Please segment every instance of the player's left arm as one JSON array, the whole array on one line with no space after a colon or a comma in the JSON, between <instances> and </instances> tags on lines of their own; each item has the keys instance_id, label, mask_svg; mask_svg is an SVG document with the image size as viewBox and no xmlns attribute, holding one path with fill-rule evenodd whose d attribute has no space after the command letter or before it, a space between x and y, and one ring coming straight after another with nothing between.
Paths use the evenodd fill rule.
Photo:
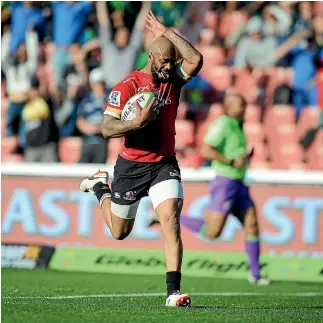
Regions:
<instances>
[{"instance_id":1,"label":"player's left arm","mask_svg":"<svg viewBox=\"0 0 323 323\"><path fill-rule=\"evenodd\" d=\"M177 72L182 79L189 81L193 77L197 75L203 65L203 56L192 44L176 33L176 32L169 28L167 28L158 20L154 14L150 11L146 18L146 28L151 31L152 31L155 37L160 37L162 36L168 38L172 42L179 52L183 59L182 62L177 69Z\"/></svg>"}]
</instances>

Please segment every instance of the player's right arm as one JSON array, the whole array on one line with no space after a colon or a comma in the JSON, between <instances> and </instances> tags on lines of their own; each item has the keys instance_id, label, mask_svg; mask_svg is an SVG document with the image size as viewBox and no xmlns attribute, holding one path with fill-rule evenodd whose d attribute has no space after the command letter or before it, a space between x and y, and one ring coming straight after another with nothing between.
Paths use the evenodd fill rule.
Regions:
<instances>
[{"instance_id":1,"label":"player's right arm","mask_svg":"<svg viewBox=\"0 0 323 323\"><path fill-rule=\"evenodd\" d=\"M141 109L138 103L135 103L136 107L136 118L132 120L126 121L121 120L122 111L125 105L130 98L133 94L125 88L117 88L111 91L108 101L107 106L104 113L103 120L101 124L102 134L105 138L112 137L121 137L130 132L138 129L148 122L150 122L156 118L156 113L150 108L153 106L155 99L152 100L147 108Z\"/></svg>"}]
</instances>

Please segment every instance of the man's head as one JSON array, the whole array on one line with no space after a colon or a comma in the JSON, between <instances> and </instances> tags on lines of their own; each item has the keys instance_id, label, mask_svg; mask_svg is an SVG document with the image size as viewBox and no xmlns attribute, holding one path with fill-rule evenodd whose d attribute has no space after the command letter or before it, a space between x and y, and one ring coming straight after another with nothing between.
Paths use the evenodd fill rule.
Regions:
<instances>
[{"instance_id":1,"label":"man's head","mask_svg":"<svg viewBox=\"0 0 323 323\"><path fill-rule=\"evenodd\" d=\"M117 29L115 34L114 41L116 45L119 49L123 49L127 47L130 35L129 32L128 28L124 27L121 27Z\"/></svg>"},{"instance_id":2,"label":"man's head","mask_svg":"<svg viewBox=\"0 0 323 323\"><path fill-rule=\"evenodd\" d=\"M227 92L224 99L224 105L225 113L231 117L238 120L243 120L244 118L245 113L247 104L246 101L242 95L238 93L233 91L234 92Z\"/></svg>"},{"instance_id":3,"label":"man's head","mask_svg":"<svg viewBox=\"0 0 323 323\"><path fill-rule=\"evenodd\" d=\"M104 75L101 69L102 68L96 68L92 70L89 75L89 79L90 85L92 90L96 96L101 96L104 94L105 90Z\"/></svg>"},{"instance_id":4,"label":"man's head","mask_svg":"<svg viewBox=\"0 0 323 323\"><path fill-rule=\"evenodd\" d=\"M253 17L255 18L250 19L246 27L246 31L250 38L257 40L261 39L262 35L262 20L257 17Z\"/></svg>"},{"instance_id":5,"label":"man's head","mask_svg":"<svg viewBox=\"0 0 323 323\"><path fill-rule=\"evenodd\" d=\"M176 51L175 47L171 41L164 37L159 37L154 40L148 49L148 63L151 69L151 72L155 81L167 82L170 76L170 70L174 67L176 60Z\"/></svg>"},{"instance_id":6,"label":"man's head","mask_svg":"<svg viewBox=\"0 0 323 323\"><path fill-rule=\"evenodd\" d=\"M33 100L39 97L40 96L40 92L39 89L40 83L38 77L35 75L34 75L31 80L31 87L28 93L29 99L32 100Z\"/></svg>"},{"instance_id":7,"label":"man's head","mask_svg":"<svg viewBox=\"0 0 323 323\"><path fill-rule=\"evenodd\" d=\"M81 45L78 43L73 43L73 44L69 46L69 53L71 57L71 59L74 65L79 65L83 63L84 59L84 54Z\"/></svg>"}]
</instances>

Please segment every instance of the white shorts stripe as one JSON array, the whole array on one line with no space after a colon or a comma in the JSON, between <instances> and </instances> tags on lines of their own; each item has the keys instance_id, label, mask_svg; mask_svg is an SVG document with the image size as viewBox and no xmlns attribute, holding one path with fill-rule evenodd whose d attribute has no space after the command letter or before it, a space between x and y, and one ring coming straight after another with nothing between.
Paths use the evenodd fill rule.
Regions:
<instances>
[{"instance_id":1,"label":"white shorts stripe","mask_svg":"<svg viewBox=\"0 0 323 323\"><path fill-rule=\"evenodd\" d=\"M153 186L149 189L149 195L151 199L154 208L155 210L158 206L158 205L165 201L169 199L177 198L179 199L183 199L183 188L181 182L180 182L176 179L170 179L158 183Z\"/></svg>"}]
</instances>

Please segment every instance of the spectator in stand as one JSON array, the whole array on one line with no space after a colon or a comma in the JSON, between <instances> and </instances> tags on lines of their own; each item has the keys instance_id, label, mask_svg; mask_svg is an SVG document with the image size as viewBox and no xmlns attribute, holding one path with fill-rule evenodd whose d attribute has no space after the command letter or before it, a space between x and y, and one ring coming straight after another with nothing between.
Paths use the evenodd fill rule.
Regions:
<instances>
[{"instance_id":1,"label":"spectator in stand","mask_svg":"<svg viewBox=\"0 0 323 323\"><path fill-rule=\"evenodd\" d=\"M25 142L24 128L24 124L21 117L22 115L22 111L28 99L28 95L31 85L31 78L36 72L38 61L39 47L37 34L34 32L28 32L26 38L26 43L20 44L16 54L10 54L10 41L11 37L9 33L4 34L1 45L2 49L1 54L2 69L5 74L9 104L7 115L7 136L19 135L19 142L21 147L23 147Z\"/></svg>"},{"instance_id":2,"label":"spectator in stand","mask_svg":"<svg viewBox=\"0 0 323 323\"><path fill-rule=\"evenodd\" d=\"M45 17L41 8L36 7L36 3L33 1L25 1L23 2L19 1L17 2L13 2L11 8L11 34L10 49L11 53L15 53L20 45L26 41L26 35L29 30L34 30L38 35L39 39L42 39L44 35L46 27L45 21Z\"/></svg>"},{"instance_id":3,"label":"spectator in stand","mask_svg":"<svg viewBox=\"0 0 323 323\"><path fill-rule=\"evenodd\" d=\"M58 160L57 150L58 134L58 130L55 121L52 107L42 97L40 93L40 83L37 77L32 77L31 86L28 96L28 101L23 109L22 116L25 123L26 142L25 149L25 161L30 162L57 162Z\"/></svg>"},{"instance_id":4,"label":"spectator in stand","mask_svg":"<svg viewBox=\"0 0 323 323\"><path fill-rule=\"evenodd\" d=\"M317 71L320 67L323 50L323 26L322 17L318 16L313 19L313 34L308 39L308 48L303 48L299 46L292 51L291 55L291 66L294 70L293 87L293 94L292 101L295 108L297 118L299 116L304 106L316 106L318 101L318 94L316 81Z\"/></svg>"},{"instance_id":5,"label":"spectator in stand","mask_svg":"<svg viewBox=\"0 0 323 323\"><path fill-rule=\"evenodd\" d=\"M101 124L103 115L102 110L108 98L108 94L105 88L104 82L105 80L102 70L98 68L91 71L89 78L91 89L91 94L84 99L79 106L78 111L77 126L83 138L83 145L80 163L106 163L107 157L107 140L102 135Z\"/></svg>"},{"instance_id":6,"label":"spectator in stand","mask_svg":"<svg viewBox=\"0 0 323 323\"><path fill-rule=\"evenodd\" d=\"M82 46L78 43L73 44L68 48L72 63L65 68L60 86L60 89L63 93L63 104L56 109L56 119L61 128L61 136L70 136L77 135L76 121L78 104L83 100L83 98L89 94L88 81L88 66L86 63L85 58L90 50L99 46L99 41L91 41Z\"/></svg>"},{"instance_id":7,"label":"spectator in stand","mask_svg":"<svg viewBox=\"0 0 323 323\"><path fill-rule=\"evenodd\" d=\"M53 70L56 87L60 83L64 69L70 62L70 56L68 50L70 45L74 43L79 43L83 44L85 41L85 31L87 22L92 9L92 3L88 1L81 2L69 1L52 1L53 21L53 40L56 48L53 59Z\"/></svg>"},{"instance_id":8,"label":"spectator in stand","mask_svg":"<svg viewBox=\"0 0 323 323\"><path fill-rule=\"evenodd\" d=\"M136 22L130 38L129 32L127 28L123 27L118 28L115 34L114 41L112 39L111 25L107 9L106 3L100 1L96 3L97 15L99 23L99 32L103 55L103 69L106 79L106 86L110 89L128 75L132 70L134 66L137 52L141 47L143 39L143 30L145 22L145 18L150 9L150 2L143 2L142 8L136 20ZM119 64L122 60L123 64Z\"/></svg>"},{"instance_id":9,"label":"spectator in stand","mask_svg":"<svg viewBox=\"0 0 323 323\"><path fill-rule=\"evenodd\" d=\"M299 41L308 36L308 31L304 31L292 35L283 43L277 47L277 41L275 36L264 36L262 29L262 21L259 17L258 19L252 19L248 24L246 28L247 36L241 39L238 45L235 60L235 67L247 67L248 65L254 67L266 67L273 66L289 52Z\"/></svg>"}]
</instances>

